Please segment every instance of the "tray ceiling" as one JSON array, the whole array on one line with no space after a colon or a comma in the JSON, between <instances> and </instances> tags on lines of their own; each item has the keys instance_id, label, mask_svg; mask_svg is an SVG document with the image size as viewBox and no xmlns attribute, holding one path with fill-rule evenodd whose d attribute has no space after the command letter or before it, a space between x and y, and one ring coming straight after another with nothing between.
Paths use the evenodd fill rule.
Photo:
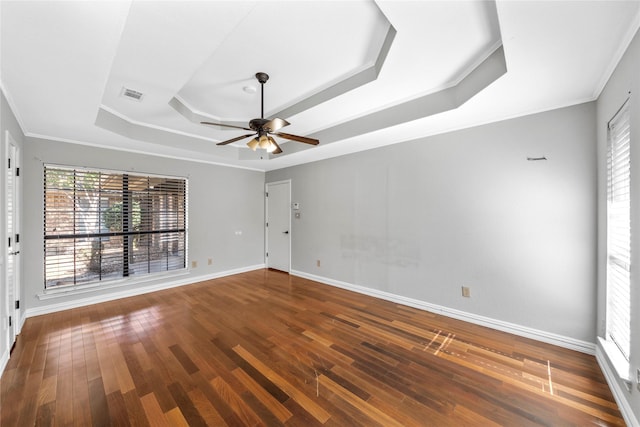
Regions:
<instances>
[{"instance_id":1,"label":"tray ceiling","mask_svg":"<svg viewBox=\"0 0 640 427\"><path fill-rule=\"evenodd\" d=\"M26 134L30 136L261 170L284 167L595 99L640 23L640 1L559 1L555 2L403 1L233 1L1 2L1 85ZM260 89L253 75L260 70L271 75L265 87L265 117L282 117L292 123L285 132L319 138L319 147L280 140L284 154L272 156L245 148L245 141L222 147L214 143L241 135L245 131L202 126L201 119L244 125L260 115ZM139 101L122 96L124 87L143 94Z\"/></svg>"}]
</instances>

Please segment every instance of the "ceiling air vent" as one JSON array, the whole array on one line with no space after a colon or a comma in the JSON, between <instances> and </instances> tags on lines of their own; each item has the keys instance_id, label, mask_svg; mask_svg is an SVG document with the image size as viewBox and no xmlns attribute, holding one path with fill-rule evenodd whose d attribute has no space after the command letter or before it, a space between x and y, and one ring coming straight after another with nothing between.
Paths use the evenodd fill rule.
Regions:
<instances>
[{"instance_id":1,"label":"ceiling air vent","mask_svg":"<svg viewBox=\"0 0 640 427\"><path fill-rule=\"evenodd\" d=\"M141 101L144 95L140 92L124 87L123 88L121 94L121 96L137 101Z\"/></svg>"}]
</instances>

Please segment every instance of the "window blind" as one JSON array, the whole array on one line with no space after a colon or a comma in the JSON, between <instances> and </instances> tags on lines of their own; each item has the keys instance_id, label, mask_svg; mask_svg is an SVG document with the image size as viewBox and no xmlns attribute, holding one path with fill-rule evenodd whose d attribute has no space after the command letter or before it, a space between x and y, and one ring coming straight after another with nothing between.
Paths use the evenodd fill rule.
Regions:
<instances>
[{"instance_id":1,"label":"window blind","mask_svg":"<svg viewBox=\"0 0 640 427\"><path fill-rule=\"evenodd\" d=\"M186 178L143 175L130 173L52 166L46 165L44 169L44 231L45 289L67 286L73 286L186 268L187 210L187 182Z\"/></svg>"},{"instance_id":2,"label":"window blind","mask_svg":"<svg viewBox=\"0 0 640 427\"><path fill-rule=\"evenodd\" d=\"M607 197L608 201L607 210L608 222L607 226L608 244L607 253L608 257L607 270L607 338L614 342L625 358L629 361L630 343L630 280L631 258L630 239L631 235L630 218L630 175L631 171L630 156L630 121L629 102L627 101L611 120L608 127L608 182Z\"/></svg>"}]
</instances>

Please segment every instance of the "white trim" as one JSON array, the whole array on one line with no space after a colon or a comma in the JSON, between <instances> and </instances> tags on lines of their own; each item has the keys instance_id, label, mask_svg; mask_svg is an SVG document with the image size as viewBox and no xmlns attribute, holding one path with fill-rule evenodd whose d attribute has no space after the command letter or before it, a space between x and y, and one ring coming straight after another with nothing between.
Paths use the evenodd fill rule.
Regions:
<instances>
[{"instance_id":1,"label":"white trim","mask_svg":"<svg viewBox=\"0 0 640 427\"><path fill-rule=\"evenodd\" d=\"M0 91L3 93L11 111L17 122L19 127L23 134L25 133L24 131L26 128L22 119L19 114L19 110L18 110L16 105L3 82L0 78Z\"/></svg>"},{"instance_id":2,"label":"white trim","mask_svg":"<svg viewBox=\"0 0 640 427\"><path fill-rule=\"evenodd\" d=\"M11 132L7 129L5 132L5 156L4 161L10 158L13 163L13 180L12 193L13 208L12 212L13 230L14 235L22 234L21 224L22 214L21 180L17 172L21 166L21 148L12 136ZM9 287L13 287L11 295L14 301L7 301L8 315L12 317L13 325L13 336L9 337L9 346L11 347L15 342L20 331L21 317L21 310L15 308L15 302L21 300L22 288L21 284L22 258L20 255L15 255L14 260L12 284L6 281L7 291L9 291ZM9 213L5 198L4 214L5 218L5 238L8 225ZM21 246L17 238L13 245L13 250L19 253ZM5 265L9 264L8 259L9 255L5 250ZM5 174L4 186L4 190L7 190L7 177ZM5 268L3 272L5 279L7 272Z\"/></svg>"},{"instance_id":3,"label":"white trim","mask_svg":"<svg viewBox=\"0 0 640 427\"><path fill-rule=\"evenodd\" d=\"M618 379L628 382L631 382L630 368L630 364L616 344L612 341L601 338L603 337L598 337L598 348L602 350L607 355L609 363L614 369Z\"/></svg>"},{"instance_id":4,"label":"white trim","mask_svg":"<svg viewBox=\"0 0 640 427\"><path fill-rule=\"evenodd\" d=\"M363 294L442 315L460 320L543 342L588 354L595 354L596 347L595 343L580 340L507 322L454 309L399 295L362 286L314 275L300 271L291 270L290 274Z\"/></svg>"},{"instance_id":5,"label":"white trim","mask_svg":"<svg viewBox=\"0 0 640 427\"><path fill-rule=\"evenodd\" d=\"M595 354L596 360L602 371L616 402L627 425L631 427L640 427L640 421L635 415L627 397L629 393L621 387L619 378L615 371L611 366L605 352L600 345L597 345Z\"/></svg>"},{"instance_id":6,"label":"white trim","mask_svg":"<svg viewBox=\"0 0 640 427\"><path fill-rule=\"evenodd\" d=\"M31 317L90 305L148 293L160 290L192 284L199 282L237 274L266 268L264 264L260 264L199 276L190 276L170 281L150 285L142 287L126 289L121 291L62 302L55 304L50 304L38 307L28 308L25 312L25 317ZM100 288L94 288L99 292Z\"/></svg>"},{"instance_id":7,"label":"white trim","mask_svg":"<svg viewBox=\"0 0 640 427\"><path fill-rule=\"evenodd\" d=\"M269 193L269 186L287 184L288 186L288 212L289 216L288 221L288 227L289 231L288 238L288 249L289 255L287 272L291 272L292 258L292 229L291 214L292 192L292 179L283 180L265 183L265 198L264 196L265 204L265 263L268 268L268 260L266 255L269 251L269 241L268 239L269 229L266 225L269 221L269 214L268 209L269 203L267 194Z\"/></svg>"},{"instance_id":8,"label":"white trim","mask_svg":"<svg viewBox=\"0 0 640 427\"><path fill-rule=\"evenodd\" d=\"M176 94L172 97L177 101L193 115L199 116L204 119L212 121L220 122L224 122L228 124L232 124L235 122L246 123L246 117L238 118L233 118L216 116L205 112L194 107L178 94ZM187 117L173 105L172 101L170 101L169 104L171 106L183 116ZM267 117L273 117L273 114L267 114ZM217 140L213 142L218 142Z\"/></svg>"},{"instance_id":9,"label":"white trim","mask_svg":"<svg viewBox=\"0 0 640 427\"><path fill-rule=\"evenodd\" d=\"M216 139L205 137L200 135L177 130L153 124L142 122L131 118L103 104L99 104L99 108L132 125L143 127L168 133L187 137L201 140L207 142L215 143L221 141Z\"/></svg>"},{"instance_id":10,"label":"white trim","mask_svg":"<svg viewBox=\"0 0 640 427\"><path fill-rule=\"evenodd\" d=\"M196 158L173 154L159 153L141 149L136 149L125 147L120 147L98 142L85 142L73 139L46 135L29 132L24 132L25 137L33 138L71 144L72 144L122 152L126 152L148 156L152 156L190 162L206 164L261 172L265 172L265 169L243 166L230 163L225 163L218 161L208 160Z\"/></svg>"},{"instance_id":11,"label":"white trim","mask_svg":"<svg viewBox=\"0 0 640 427\"><path fill-rule=\"evenodd\" d=\"M21 321L17 324L19 329L17 329L17 334L18 336L21 332L26 320L26 314L22 313L21 312L20 320ZM22 310L21 308L20 310Z\"/></svg>"},{"instance_id":12,"label":"white trim","mask_svg":"<svg viewBox=\"0 0 640 427\"><path fill-rule=\"evenodd\" d=\"M7 349L2 355L0 358L0 377L3 374L7 364L8 364L10 352L10 349Z\"/></svg>"},{"instance_id":13,"label":"white trim","mask_svg":"<svg viewBox=\"0 0 640 427\"><path fill-rule=\"evenodd\" d=\"M155 282L167 280L172 282L178 280L177 277L182 277L190 275L191 271L185 267L184 269L152 274L147 274L140 277L132 276L106 281L98 281L76 286L72 285L48 288L37 294L36 295L39 300L47 300L89 293L93 293L97 291L107 291L115 288L126 287L130 288L139 285L151 282Z\"/></svg>"}]
</instances>

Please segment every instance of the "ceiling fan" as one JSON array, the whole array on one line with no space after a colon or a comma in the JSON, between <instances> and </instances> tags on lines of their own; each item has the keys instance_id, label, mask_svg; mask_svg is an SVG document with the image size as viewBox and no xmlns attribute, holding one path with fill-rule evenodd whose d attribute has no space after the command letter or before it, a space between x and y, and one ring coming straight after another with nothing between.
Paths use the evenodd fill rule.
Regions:
<instances>
[{"instance_id":1,"label":"ceiling fan","mask_svg":"<svg viewBox=\"0 0 640 427\"><path fill-rule=\"evenodd\" d=\"M264 149L268 152L275 154L283 153L283 151L271 135L278 136L286 139L313 145L318 145L320 140L285 133L277 131L282 128L291 124L282 118L264 119L264 84L268 81L269 75L263 72L258 72L255 76L258 81L261 85L261 118L257 118L250 120L248 127L244 127L220 123L215 123L204 121L201 124L234 128L254 131L255 133L244 135L217 143L216 145L225 145L253 136L255 137L246 144L254 151L258 148Z\"/></svg>"}]
</instances>

